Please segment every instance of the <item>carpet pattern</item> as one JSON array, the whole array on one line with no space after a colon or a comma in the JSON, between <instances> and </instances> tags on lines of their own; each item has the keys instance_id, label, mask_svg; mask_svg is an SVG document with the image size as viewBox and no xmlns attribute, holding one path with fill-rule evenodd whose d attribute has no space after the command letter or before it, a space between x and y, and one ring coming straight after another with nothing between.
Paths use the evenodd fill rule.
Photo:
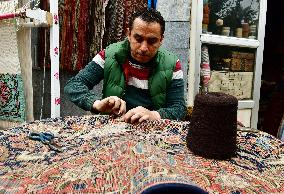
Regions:
<instances>
[{"instance_id":1,"label":"carpet pattern","mask_svg":"<svg viewBox=\"0 0 284 194\"><path fill-rule=\"evenodd\" d=\"M25 124L20 127L16 127L6 131L0 131L0 191L12 193L48 193L52 192L61 193L141 193L143 190L159 183L177 183L194 184L211 193L284 193L284 143L269 134L262 132L238 132L238 150L236 156L229 160L222 161L205 159L194 154L187 149L185 141L189 122L181 122L166 120L147 122L136 125L128 124L107 116L90 116L48 119ZM59 153L49 150L48 146L36 141L29 140L28 135L32 131L49 131L56 135L56 142L62 146L63 152Z\"/></svg>"}]
</instances>

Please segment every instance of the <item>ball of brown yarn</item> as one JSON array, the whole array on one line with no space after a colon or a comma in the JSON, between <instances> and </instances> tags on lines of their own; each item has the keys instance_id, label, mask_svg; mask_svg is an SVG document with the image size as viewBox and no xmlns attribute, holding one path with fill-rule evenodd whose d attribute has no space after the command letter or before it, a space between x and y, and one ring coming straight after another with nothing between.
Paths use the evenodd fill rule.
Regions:
<instances>
[{"instance_id":1,"label":"ball of brown yarn","mask_svg":"<svg viewBox=\"0 0 284 194\"><path fill-rule=\"evenodd\" d=\"M196 95L191 119L189 126L187 138L187 146L193 153L201 156L207 158L218 159L222 160L224 159L228 159L235 155L236 149L237 121L237 115L238 101L236 97L227 94L216 92L210 92L206 94L200 94Z\"/></svg>"}]
</instances>

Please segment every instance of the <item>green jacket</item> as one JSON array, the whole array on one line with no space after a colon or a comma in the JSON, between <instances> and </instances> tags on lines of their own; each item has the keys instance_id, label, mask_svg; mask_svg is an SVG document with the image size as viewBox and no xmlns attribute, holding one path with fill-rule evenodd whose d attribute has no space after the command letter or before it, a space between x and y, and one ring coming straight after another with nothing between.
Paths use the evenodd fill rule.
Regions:
<instances>
[{"instance_id":1,"label":"green jacket","mask_svg":"<svg viewBox=\"0 0 284 194\"><path fill-rule=\"evenodd\" d=\"M114 96L122 97L124 93L125 85L125 77L122 69L122 65L126 62L130 49L129 42L126 38L124 41L109 45L106 49L105 56L104 74L103 97ZM152 72L148 81L148 85L151 98L156 109L158 109L164 106L166 101L166 91L171 82L173 73L176 63L178 59L176 56L160 47L153 61L153 68Z\"/></svg>"}]
</instances>

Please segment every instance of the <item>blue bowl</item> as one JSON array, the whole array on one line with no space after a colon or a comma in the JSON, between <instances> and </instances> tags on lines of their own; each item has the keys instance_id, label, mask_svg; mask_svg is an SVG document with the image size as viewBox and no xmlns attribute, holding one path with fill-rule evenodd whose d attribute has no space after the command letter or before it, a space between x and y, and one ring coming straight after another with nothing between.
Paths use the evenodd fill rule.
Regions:
<instances>
[{"instance_id":1,"label":"blue bowl","mask_svg":"<svg viewBox=\"0 0 284 194\"><path fill-rule=\"evenodd\" d=\"M158 184L150 187L142 191L141 194L207 194L209 193L205 191L199 187L194 185L185 184L181 183L166 183L162 184Z\"/></svg>"}]
</instances>

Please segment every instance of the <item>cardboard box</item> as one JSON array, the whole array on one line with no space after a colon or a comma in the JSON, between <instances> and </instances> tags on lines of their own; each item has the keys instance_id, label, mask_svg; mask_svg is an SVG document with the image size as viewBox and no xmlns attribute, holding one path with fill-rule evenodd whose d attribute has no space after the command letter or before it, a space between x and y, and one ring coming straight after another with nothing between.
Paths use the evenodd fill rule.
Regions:
<instances>
[{"instance_id":1,"label":"cardboard box","mask_svg":"<svg viewBox=\"0 0 284 194\"><path fill-rule=\"evenodd\" d=\"M234 72L216 71L212 71L211 77L209 82L208 91L211 92L221 92L235 96L237 99L241 100L248 99L252 99L253 77L253 72Z\"/></svg>"}]
</instances>

